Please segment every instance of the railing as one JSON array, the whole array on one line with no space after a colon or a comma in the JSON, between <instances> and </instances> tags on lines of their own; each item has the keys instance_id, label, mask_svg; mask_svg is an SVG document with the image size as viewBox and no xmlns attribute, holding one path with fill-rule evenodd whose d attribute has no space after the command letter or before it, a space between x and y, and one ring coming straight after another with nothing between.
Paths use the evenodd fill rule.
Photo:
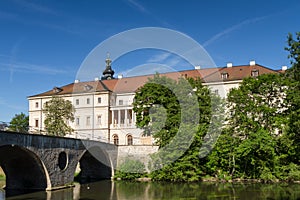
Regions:
<instances>
[{"instance_id":1,"label":"railing","mask_svg":"<svg viewBox=\"0 0 300 200\"><path fill-rule=\"evenodd\" d=\"M135 124L133 123L126 123L128 124L123 123L117 124L119 123L112 123L111 125L110 123L110 128L136 128Z\"/></svg>"}]
</instances>

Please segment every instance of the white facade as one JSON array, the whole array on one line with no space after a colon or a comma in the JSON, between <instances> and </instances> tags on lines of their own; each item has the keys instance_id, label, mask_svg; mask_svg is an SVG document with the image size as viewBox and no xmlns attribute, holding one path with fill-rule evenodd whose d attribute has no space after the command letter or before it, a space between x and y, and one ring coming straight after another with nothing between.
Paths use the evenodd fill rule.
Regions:
<instances>
[{"instance_id":1,"label":"white facade","mask_svg":"<svg viewBox=\"0 0 300 200\"><path fill-rule=\"evenodd\" d=\"M110 106L112 121L111 120L110 131L113 144L114 143L117 143L121 145L143 145L147 144L150 145L154 143L151 137L147 137L143 135L143 130L135 127L136 120L136 116L133 110L133 105L132 105L134 98L135 93L118 93L112 95L111 100L111 106ZM116 138L117 136L118 142L116 142Z\"/></svg>"},{"instance_id":2,"label":"white facade","mask_svg":"<svg viewBox=\"0 0 300 200\"><path fill-rule=\"evenodd\" d=\"M70 84L62 87L57 93L49 91L41 94L29 97L29 124L31 133L45 134L45 129L44 124L45 116L42 110L44 103L50 100L53 95L57 95L67 100L71 101L75 108L75 121L68 124L74 129L73 133L66 136L74 138L95 140L104 142L113 143L120 145L153 145L154 141L152 137L143 136L143 131L135 126L136 118L133 108L133 102L136 89L144 84L147 77L139 76L141 77L115 79L102 81L98 80L87 82ZM278 72L259 65L235 66L230 65L217 70L218 73L213 73L204 78L206 82L202 84L208 86L210 90L225 99L231 88L238 88L243 78L255 75L266 73L278 73ZM196 69L180 72L182 75L195 74L201 74ZM70 87L74 87L79 86L75 92L70 91ZM118 83L118 89L113 87Z\"/></svg>"},{"instance_id":3,"label":"white facade","mask_svg":"<svg viewBox=\"0 0 300 200\"><path fill-rule=\"evenodd\" d=\"M71 101L75 109L74 117L75 117L74 122L69 122L69 124L75 131L71 134L67 135L67 137L82 139L87 139L96 140L100 141L107 142L109 137L109 93L99 93L95 92L93 93L89 93L66 95L59 96L63 98L63 99ZM50 96L40 96L36 97L29 97L29 132L34 133L44 134L45 132L44 119L45 121L45 115L42 111L43 106L45 102L49 101L52 97Z\"/></svg>"},{"instance_id":4,"label":"white facade","mask_svg":"<svg viewBox=\"0 0 300 200\"><path fill-rule=\"evenodd\" d=\"M81 139L87 139L118 144L119 145L150 145L154 144L153 138L148 136L143 136L143 130L135 127L136 118L132 105L135 93L119 93L107 92L103 93L95 92L85 93L63 95L59 96L67 100L71 101L75 109L74 115L75 119L74 122L69 122L69 124L75 131L71 134L66 135L66 137ZM46 134L44 125L45 115L42 111L43 105L53 97L51 96L38 96L36 97L29 97L29 125L30 127L29 132L37 134ZM238 87L240 81L225 84L222 82L218 82L211 84L203 83L206 85L213 91L217 92L221 97L225 97L231 88Z\"/></svg>"},{"instance_id":5,"label":"white facade","mask_svg":"<svg viewBox=\"0 0 300 200\"><path fill-rule=\"evenodd\" d=\"M232 88L236 88L239 87L239 86L242 81L243 80L238 80L236 81L222 82L204 83L202 84L208 87L212 92L218 95L222 98L226 98L229 92Z\"/></svg>"},{"instance_id":6,"label":"white facade","mask_svg":"<svg viewBox=\"0 0 300 200\"><path fill-rule=\"evenodd\" d=\"M152 145L153 143L152 138L143 136L141 129L136 128L135 123L135 114L132 109L132 105L134 97L134 93L125 93L117 94L110 92L87 92L83 93L77 93L65 95L58 95L64 99L71 101L75 109L74 118L75 118L74 122L68 122L73 129L73 133L65 136L80 139L87 139L118 144L119 145ZM29 97L29 132L35 134L46 134L44 122L45 118L45 115L42 110L43 106L47 101L51 100L52 96L38 96Z\"/></svg>"}]
</instances>

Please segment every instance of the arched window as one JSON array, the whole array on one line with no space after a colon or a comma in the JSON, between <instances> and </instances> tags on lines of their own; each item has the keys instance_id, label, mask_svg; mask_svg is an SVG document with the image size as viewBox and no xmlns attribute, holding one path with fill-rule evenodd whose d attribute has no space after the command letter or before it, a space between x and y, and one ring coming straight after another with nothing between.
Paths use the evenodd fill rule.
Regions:
<instances>
[{"instance_id":1,"label":"arched window","mask_svg":"<svg viewBox=\"0 0 300 200\"><path fill-rule=\"evenodd\" d=\"M119 140L118 135L113 135L113 140L115 145L118 145L119 144Z\"/></svg>"},{"instance_id":2,"label":"arched window","mask_svg":"<svg viewBox=\"0 0 300 200\"><path fill-rule=\"evenodd\" d=\"M133 145L133 139L132 135L128 135L127 138L127 145Z\"/></svg>"}]
</instances>

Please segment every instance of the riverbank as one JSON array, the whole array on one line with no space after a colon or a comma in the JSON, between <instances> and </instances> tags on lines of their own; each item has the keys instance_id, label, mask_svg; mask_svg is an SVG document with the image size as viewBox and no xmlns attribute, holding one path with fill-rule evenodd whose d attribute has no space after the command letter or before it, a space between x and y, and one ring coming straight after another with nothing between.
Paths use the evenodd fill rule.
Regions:
<instances>
[{"instance_id":1,"label":"riverbank","mask_svg":"<svg viewBox=\"0 0 300 200\"><path fill-rule=\"evenodd\" d=\"M271 180L253 179L245 179L241 178L229 179L223 179L212 177L206 177L204 178L203 178L199 181L194 181L194 183L198 182L215 183L242 183L240 184L247 183L289 183L300 184L300 181L292 180L281 180L277 179ZM127 181L146 182L168 182L172 183L177 181L156 181L149 177L139 177L141 178L129 179L115 178L112 180L119 181ZM184 181L180 183L189 183L188 181L184 182Z\"/></svg>"}]
</instances>

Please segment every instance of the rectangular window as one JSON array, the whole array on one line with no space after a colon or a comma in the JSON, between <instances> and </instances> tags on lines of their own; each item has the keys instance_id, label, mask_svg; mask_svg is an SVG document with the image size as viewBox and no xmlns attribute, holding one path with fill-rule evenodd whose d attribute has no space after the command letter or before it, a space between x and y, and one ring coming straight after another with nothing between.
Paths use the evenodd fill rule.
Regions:
<instances>
[{"instance_id":1,"label":"rectangular window","mask_svg":"<svg viewBox=\"0 0 300 200\"><path fill-rule=\"evenodd\" d=\"M222 79L228 79L229 76L228 73L224 72L226 73L222 73L221 76Z\"/></svg>"},{"instance_id":2,"label":"rectangular window","mask_svg":"<svg viewBox=\"0 0 300 200\"><path fill-rule=\"evenodd\" d=\"M77 116L75 122L76 120L76 125L79 126L80 124L80 118L78 117Z\"/></svg>"},{"instance_id":3,"label":"rectangular window","mask_svg":"<svg viewBox=\"0 0 300 200\"><path fill-rule=\"evenodd\" d=\"M102 100L100 96L98 99L98 103L100 104Z\"/></svg>"},{"instance_id":4,"label":"rectangular window","mask_svg":"<svg viewBox=\"0 0 300 200\"><path fill-rule=\"evenodd\" d=\"M98 115L97 118L97 124L100 125L101 125L101 120L102 116L100 115Z\"/></svg>"},{"instance_id":5,"label":"rectangular window","mask_svg":"<svg viewBox=\"0 0 300 200\"><path fill-rule=\"evenodd\" d=\"M38 108L39 107L39 103L37 101L35 104L35 108Z\"/></svg>"},{"instance_id":6,"label":"rectangular window","mask_svg":"<svg viewBox=\"0 0 300 200\"><path fill-rule=\"evenodd\" d=\"M91 123L90 116L87 116L86 119L86 125L89 126L90 126Z\"/></svg>"},{"instance_id":7,"label":"rectangular window","mask_svg":"<svg viewBox=\"0 0 300 200\"><path fill-rule=\"evenodd\" d=\"M119 100L119 105L123 105L123 100Z\"/></svg>"},{"instance_id":8,"label":"rectangular window","mask_svg":"<svg viewBox=\"0 0 300 200\"><path fill-rule=\"evenodd\" d=\"M35 121L35 127L39 127L39 120L37 118Z\"/></svg>"},{"instance_id":9,"label":"rectangular window","mask_svg":"<svg viewBox=\"0 0 300 200\"><path fill-rule=\"evenodd\" d=\"M219 93L218 89L215 89L214 92L217 96Z\"/></svg>"},{"instance_id":10,"label":"rectangular window","mask_svg":"<svg viewBox=\"0 0 300 200\"><path fill-rule=\"evenodd\" d=\"M76 99L76 105L79 105L79 99Z\"/></svg>"},{"instance_id":11,"label":"rectangular window","mask_svg":"<svg viewBox=\"0 0 300 200\"><path fill-rule=\"evenodd\" d=\"M252 70L251 73L252 78L253 77L257 77L259 75L259 71L257 70Z\"/></svg>"},{"instance_id":12,"label":"rectangular window","mask_svg":"<svg viewBox=\"0 0 300 200\"><path fill-rule=\"evenodd\" d=\"M90 104L90 98L87 98L87 104Z\"/></svg>"}]
</instances>

